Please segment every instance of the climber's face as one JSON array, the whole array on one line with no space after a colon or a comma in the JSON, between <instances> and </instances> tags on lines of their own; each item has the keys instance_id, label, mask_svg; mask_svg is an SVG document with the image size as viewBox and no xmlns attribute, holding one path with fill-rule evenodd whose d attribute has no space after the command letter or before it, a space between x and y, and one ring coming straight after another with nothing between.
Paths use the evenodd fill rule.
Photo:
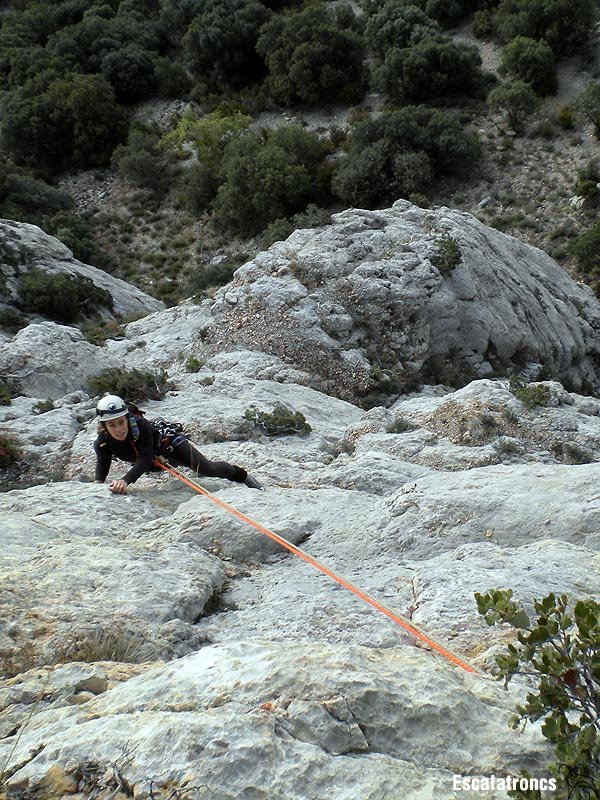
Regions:
<instances>
[{"instance_id":1,"label":"climber's face","mask_svg":"<svg viewBox=\"0 0 600 800\"><path fill-rule=\"evenodd\" d=\"M128 433L128 421L126 415L106 422L104 424L110 436L120 441L124 441L127 437Z\"/></svg>"}]
</instances>

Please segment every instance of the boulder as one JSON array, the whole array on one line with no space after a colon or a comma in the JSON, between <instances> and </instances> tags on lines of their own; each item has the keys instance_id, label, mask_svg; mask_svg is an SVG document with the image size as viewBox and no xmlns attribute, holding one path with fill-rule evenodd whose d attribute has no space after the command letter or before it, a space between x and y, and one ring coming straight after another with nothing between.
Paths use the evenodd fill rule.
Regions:
<instances>
[{"instance_id":1,"label":"boulder","mask_svg":"<svg viewBox=\"0 0 600 800\"><path fill-rule=\"evenodd\" d=\"M333 225L317 230L299 230L238 269L232 282L218 292L210 310L214 319L202 341L217 350L243 346L275 354L293 365L320 377L327 391L354 401L362 396L403 390L420 382L461 386L474 379L520 372L535 377L544 371L576 391L598 388L598 359L600 351L600 306L590 289L572 280L545 252L486 226L469 214L445 208L422 209L400 200L390 209L371 211L352 209L333 216Z\"/></svg>"},{"instance_id":2,"label":"boulder","mask_svg":"<svg viewBox=\"0 0 600 800\"><path fill-rule=\"evenodd\" d=\"M0 251L3 257L0 271L2 290L0 294L0 306L6 310L18 304L19 290L19 278L34 268L46 274L77 276L90 280L96 287L109 293L112 298L112 310L104 306L99 307L97 313L108 319L145 315L165 307L162 303L134 286L97 268L78 261L64 244L54 237L47 234L35 225L7 220L0 220ZM20 313L27 321L39 321L39 316L21 308Z\"/></svg>"},{"instance_id":3,"label":"boulder","mask_svg":"<svg viewBox=\"0 0 600 800\"><path fill-rule=\"evenodd\" d=\"M49 322L42 322L29 325L17 333L11 341L0 344L0 373L14 389L13 393L41 399L58 399L71 392L85 391L89 377L111 367L122 366L122 362L110 358L104 349L86 341L81 332L76 328Z\"/></svg>"}]
</instances>

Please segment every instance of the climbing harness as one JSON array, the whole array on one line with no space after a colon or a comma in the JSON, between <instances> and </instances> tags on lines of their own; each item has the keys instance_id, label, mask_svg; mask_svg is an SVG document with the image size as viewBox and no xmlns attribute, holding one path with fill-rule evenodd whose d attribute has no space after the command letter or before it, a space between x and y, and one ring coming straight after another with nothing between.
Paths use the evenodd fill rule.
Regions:
<instances>
[{"instance_id":1,"label":"climbing harness","mask_svg":"<svg viewBox=\"0 0 600 800\"><path fill-rule=\"evenodd\" d=\"M392 611L348 581L281 536L273 532L224 501L211 494L199 484L185 476L175 468L155 457L154 465L177 478L185 484L243 522L249 525L268 537L293 554L297 556L382 613L410 634L449 661L469 673L480 674L476 669L427 636L398 614Z\"/></svg>"}]
</instances>

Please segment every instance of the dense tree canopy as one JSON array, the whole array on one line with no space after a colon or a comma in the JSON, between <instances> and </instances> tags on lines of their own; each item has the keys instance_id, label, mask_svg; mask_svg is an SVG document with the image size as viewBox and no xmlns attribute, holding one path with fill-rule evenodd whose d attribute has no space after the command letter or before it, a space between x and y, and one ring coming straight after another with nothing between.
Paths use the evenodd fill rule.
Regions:
<instances>
[{"instance_id":1,"label":"dense tree canopy","mask_svg":"<svg viewBox=\"0 0 600 800\"><path fill-rule=\"evenodd\" d=\"M152 53L142 49L135 44L128 44L120 49L107 53L101 61L101 72L114 89L117 101L127 104L142 100L149 96L155 91L156 83Z\"/></svg>"},{"instance_id":2,"label":"dense tree canopy","mask_svg":"<svg viewBox=\"0 0 600 800\"><path fill-rule=\"evenodd\" d=\"M596 0L501 0L494 16L494 27L502 41L509 42L517 36L522 36L539 40L544 39L557 57L573 54L579 47L590 39L598 16L598 5Z\"/></svg>"},{"instance_id":3,"label":"dense tree canopy","mask_svg":"<svg viewBox=\"0 0 600 800\"><path fill-rule=\"evenodd\" d=\"M320 179L320 168L328 148L314 135L297 126L284 126L271 131L247 131L230 143L225 150L223 161L223 181L218 190L214 208L217 221L224 226L247 235L262 231L270 222L302 210L325 190Z\"/></svg>"},{"instance_id":4,"label":"dense tree canopy","mask_svg":"<svg viewBox=\"0 0 600 800\"><path fill-rule=\"evenodd\" d=\"M388 51L382 64L374 68L372 81L375 88L386 93L390 99L398 103L411 102L433 98L438 98L448 94L471 93L478 90L483 77L480 69L481 57L477 48L467 45L456 43L446 36L430 36L412 46L401 49L393 48Z\"/></svg>"},{"instance_id":5,"label":"dense tree canopy","mask_svg":"<svg viewBox=\"0 0 600 800\"><path fill-rule=\"evenodd\" d=\"M474 139L464 131L457 117L450 113L418 106L407 106L356 126L352 134L349 150L332 180L332 191L346 203L371 207L425 189L432 178L458 169L465 164L475 165L479 156L479 148Z\"/></svg>"},{"instance_id":6,"label":"dense tree canopy","mask_svg":"<svg viewBox=\"0 0 600 800\"><path fill-rule=\"evenodd\" d=\"M486 8L497 5L500 0L398 0L398 5L407 7L411 6L420 9L432 20L445 27L451 27L457 24L464 16L482 8ZM368 17L379 12L383 6L388 5L389 0L363 0L362 5Z\"/></svg>"},{"instance_id":7,"label":"dense tree canopy","mask_svg":"<svg viewBox=\"0 0 600 800\"><path fill-rule=\"evenodd\" d=\"M354 28L354 17L330 14L320 6L308 6L304 10L274 17L263 27L257 45L257 50L266 62L269 72L267 83L268 92L275 101L287 105L329 103L338 101L353 102L360 100L364 93L364 39Z\"/></svg>"},{"instance_id":8,"label":"dense tree canopy","mask_svg":"<svg viewBox=\"0 0 600 800\"><path fill-rule=\"evenodd\" d=\"M189 67L197 78L206 82L209 88L221 89L231 86L237 89L264 76L264 65L256 51L256 44L261 27L271 15L268 9L257 0L207 0L202 5L201 10L192 22L184 39L185 52Z\"/></svg>"},{"instance_id":9,"label":"dense tree canopy","mask_svg":"<svg viewBox=\"0 0 600 800\"><path fill-rule=\"evenodd\" d=\"M403 0L387 0L379 9L368 18L365 29L365 38L374 55L383 59L391 49L403 49L418 43L424 38L433 34L440 32L440 26L416 5L409 5Z\"/></svg>"},{"instance_id":10,"label":"dense tree canopy","mask_svg":"<svg viewBox=\"0 0 600 800\"><path fill-rule=\"evenodd\" d=\"M6 95L2 107L2 124L0 142L3 148L12 155L17 163L28 165L47 172L54 172L69 168L81 168L106 165L115 146L126 138L127 120L122 108L116 103L114 90L101 75L72 74L61 78L52 79L39 91L40 82L31 83Z\"/></svg>"}]
</instances>

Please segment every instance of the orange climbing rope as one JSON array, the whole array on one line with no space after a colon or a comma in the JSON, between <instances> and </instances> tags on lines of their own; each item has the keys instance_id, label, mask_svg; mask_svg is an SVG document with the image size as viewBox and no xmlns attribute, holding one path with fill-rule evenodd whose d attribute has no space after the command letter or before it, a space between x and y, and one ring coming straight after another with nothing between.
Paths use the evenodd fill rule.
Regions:
<instances>
[{"instance_id":1,"label":"orange climbing rope","mask_svg":"<svg viewBox=\"0 0 600 800\"><path fill-rule=\"evenodd\" d=\"M213 495L196 482L186 477L176 469L155 458L154 464L161 469L177 478L185 484L243 522L251 526L309 564L329 577L343 587L386 616L410 634L452 663L460 667L467 672L478 674L478 671L445 648L424 634L398 614L392 611L342 577L284 538L273 532L224 501Z\"/></svg>"}]
</instances>

